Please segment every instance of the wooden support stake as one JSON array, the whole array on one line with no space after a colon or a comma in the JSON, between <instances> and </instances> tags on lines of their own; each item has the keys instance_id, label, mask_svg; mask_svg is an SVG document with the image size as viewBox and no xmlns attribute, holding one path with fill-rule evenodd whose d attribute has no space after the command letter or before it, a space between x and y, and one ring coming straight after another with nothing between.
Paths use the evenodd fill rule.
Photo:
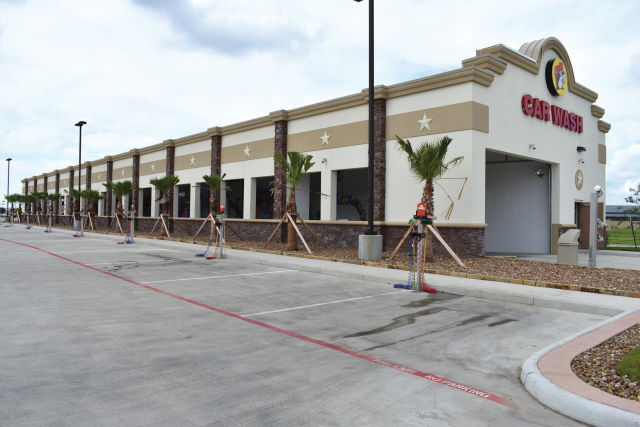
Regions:
<instances>
[{"instance_id":1,"label":"wooden support stake","mask_svg":"<svg viewBox=\"0 0 640 427\"><path fill-rule=\"evenodd\" d=\"M214 221L211 213L209 213L209 214L195 234L193 238L193 242L195 242L197 237L200 232L204 227L209 220L211 219L211 220L215 225L215 221Z\"/></svg>"},{"instance_id":2,"label":"wooden support stake","mask_svg":"<svg viewBox=\"0 0 640 427\"><path fill-rule=\"evenodd\" d=\"M121 234L126 235L123 230L121 224L119 220L119 217L117 213L116 212L115 216L118 227L120 230Z\"/></svg>"},{"instance_id":3,"label":"wooden support stake","mask_svg":"<svg viewBox=\"0 0 640 427\"><path fill-rule=\"evenodd\" d=\"M163 213L162 215L161 213L160 218L161 220L168 238L170 238L169 231L166 223L165 222Z\"/></svg>"},{"instance_id":4,"label":"wooden support stake","mask_svg":"<svg viewBox=\"0 0 640 427\"><path fill-rule=\"evenodd\" d=\"M272 239L275 235L278 230L287 217L287 214L285 213L280 221L275 228L265 244L264 248L266 248Z\"/></svg>"},{"instance_id":5,"label":"wooden support stake","mask_svg":"<svg viewBox=\"0 0 640 427\"><path fill-rule=\"evenodd\" d=\"M309 254L313 254L302 235L292 218L287 211L286 215L291 222L296 232L302 241Z\"/></svg>"},{"instance_id":6,"label":"wooden support stake","mask_svg":"<svg viewBox=\"0 0 640 427\"><path fill-rule=\"evenodd\" d=\"M150 233L149 232L149 236L151 236L155 230L157 226L160 221L160 218L158 218L158 219L155 223Z\"/></svg>"},{"instance_id":7,"label":"wooden support stake","mask_svg":"<svg viewBox=\"0 0 640 427\"><path fill-rule=\"evenodd\" d=\"M232 227L230 225L226 220L225 223L225 229L228 227L241 241L245 241L245 239Z\"/></svg>"},{"instance_id":8,"label":"wooden support stake","mask_svg":"<svg viewBox=\"0 0 640 427\"><path fill-rule=\"evenodd\" d=\"M436 237L443 246L447 251L461 267L465 267L465 265L455 253L444 240L435 228L435 227L429 224L427 227Z\"/></svg>"},{"instance_id":9,"label":"wooden support stake","mask_svg":"<svg viewBox=\"0 0 640 427\"><path fill-rule=\"evenodd\" d=\"M298 217L298 218L301 222L313 236L314 237L325 247L323 248L329 249L327 245L318 237L306 223L302 218Z\"/></svg>"},{"instance_id":10,"label":"wooden support stake","mask_svg":"<svg viewBox=\"0 0 640 427\"><path fill-rule=\"evenodd\" d=\"M395 256L405 242L408 237L415 226L415 222L416 221L412 222L409 228L399 243L394 250L389 259L390 262Z\"/></svg>"}]
</instances>

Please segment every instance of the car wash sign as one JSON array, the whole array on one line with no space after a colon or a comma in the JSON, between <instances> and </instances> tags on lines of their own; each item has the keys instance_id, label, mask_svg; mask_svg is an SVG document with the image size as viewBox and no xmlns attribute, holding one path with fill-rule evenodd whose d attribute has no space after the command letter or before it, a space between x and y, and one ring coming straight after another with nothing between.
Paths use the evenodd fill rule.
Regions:
<instances>
[{"instance_id":1,"label":"car wash sign","mask_svg":"<svg viewBox=\"0 0 640 427\"><path fill-rule=\"evenodd\" d=\"M545 121L551 121L554 125L559 126L577 133L583 133L583 117L574 113L568 111L558 106L552 105L545 101L528 94L522 95L521 103L523 114Z\"/></svg>"},{"instance_id":2,"label":"car wash sign","mask_svg":"<svg viewBox=\"0 0 640 427\"><path fill-rule=\"evenodd\" d=\"M522 95L521 103L523 114L545 121L551 121L554 125L559 126L577 133L583 133L583 120L582 116L576 114L537 98L529 94ZM561 96L565 94L567 90L567 75L566 66L560 58L556 58L547 62L545 69L545 78L548 89L553 96Z\"/></svg>"}]
</instances>

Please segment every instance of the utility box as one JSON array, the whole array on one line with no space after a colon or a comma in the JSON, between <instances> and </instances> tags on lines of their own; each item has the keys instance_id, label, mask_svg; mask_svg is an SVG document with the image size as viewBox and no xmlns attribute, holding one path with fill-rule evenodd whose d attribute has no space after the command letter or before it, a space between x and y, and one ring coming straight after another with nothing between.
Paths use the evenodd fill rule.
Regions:
<instances>
[{"instance_id":1,"label":"utility box","mask_svg":"<svg viewBox=\"0 0 640 427\"><path fill-rule=\"evenodd\" d=\"M570 229L560 236L557 243L558 247L557 254L557 263L561 264L578 265L578 249L580 234L580 229Z\"/></svg>"}]
</instances>

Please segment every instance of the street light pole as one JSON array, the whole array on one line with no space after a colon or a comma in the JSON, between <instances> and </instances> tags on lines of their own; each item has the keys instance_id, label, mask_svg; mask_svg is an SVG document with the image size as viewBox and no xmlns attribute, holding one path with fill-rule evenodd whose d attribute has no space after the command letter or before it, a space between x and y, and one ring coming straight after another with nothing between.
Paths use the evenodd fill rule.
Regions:
<instances>
[{"instance_id":1,"label":"street light pole","mask_svg":"<svg viewBox=\"0 0 640 427\"><path fill-rule=\"evenodd\" d=\"M7 163L7 191L6 196L8 197L9 196L10 186L9 184L10 180L10 162L13 158L8 158L6 159ZM7 203L6 212L8 217L10 217L10 224L13 225L12 222L13 217L12 216L9 212L9 201L7 198Z\"/></svg>"},{"instance_id":2,"label":"street light pole","mask_svg":"<svg viewBox=\"0 0 640 427\"><path fill-rule=\"evenodd\" d=\"M380 259L382 252L382 241L374 230L374 158L374 56L374 0L369 0L369 63L369 82L368 95L369 107L368 130L368 199L367 214L368 224L367 231L359 239L359 258L364 259ZM354 0L360 2L363 0Z\"/></svg>"},{"instance_id":3,"label":"street light pole","mask_svg":"<svg viewBox=\"0 0 640 427\"><path fill-rule=\"evenodd\" d=\"M82 211L80 203L81 203L80 191L81 187L81 155L82 133L82 126L88 124L84 121L80 121L74 125L79 127L79 161L78 166L79 164L78 177L78 203L79 211L80 225L79 234L76 235L76 237L83 237L83 224L81 212Z\"/></svg>"}]
</instances>

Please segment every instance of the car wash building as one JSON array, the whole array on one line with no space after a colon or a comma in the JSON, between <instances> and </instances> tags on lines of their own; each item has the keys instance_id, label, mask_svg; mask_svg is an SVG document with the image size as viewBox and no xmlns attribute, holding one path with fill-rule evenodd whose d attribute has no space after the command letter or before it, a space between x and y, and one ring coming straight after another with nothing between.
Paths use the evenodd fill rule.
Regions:
<instances>
[{"instance_id":1,"label":"car wash building","mask_svg":"<svg viewBox=\"0 0 640 427\"><path fill-rule=\"evenodd\" d=\"M374 225L383 236L384 250L391 250L401 239L421 197L423 185L410 173L406 157L398 149L395 135L409 139L415 145L447 135L453 139L447 157L464 156L462 163L448 171L435 185L436 224L445 239L459 255L480 255L486 253L554 253L558 235L568 228L585 228L588 220L589 193L595 185L605 186L606 147L604 138L611 125L602 120L604 109L594 104L598 94L578 83L569 55L559 39L547 38L522 45L518 51L501 44L478 50L474 57L463 60L461 68L411 81L375 88L374 177ZM368 91L363 92L294 109L276 111L267 115L231 125L211 127L201 133L167 140L161 143L87 162L82 165L82 188L93 188L105 196L99 203L97 222L114 214L115 198L103 185L106 181L132 180L137 189L129 197L136 207L142 231L160 214L156 191L149 180L166 175L177 175L181 180L173 191L173 217L188 230L200 224L208 212L209 191L201 176L226 174L220 194L214 196L225 205L228 217L245 238L265 240L284 213L287 190L283 173L274 163L273 154L297 151L312 155L315 164L302 180L296 193L299 214L329 246L355 248L367 222ZM77 165L22 180L24 192L43 191L64 193L77 186ZM69 196L55 207L60 222L71 213ZM443 251L434 241L434 251Z\"/></svg>"}]
</instances>

